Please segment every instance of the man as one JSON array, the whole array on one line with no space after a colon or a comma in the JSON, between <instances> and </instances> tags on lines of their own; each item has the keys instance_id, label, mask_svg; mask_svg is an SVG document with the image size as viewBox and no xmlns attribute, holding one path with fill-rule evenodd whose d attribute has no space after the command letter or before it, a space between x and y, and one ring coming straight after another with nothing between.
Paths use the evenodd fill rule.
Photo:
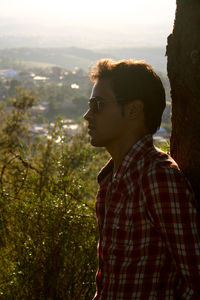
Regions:
<instances>
[{"instance_id":1,"label":"man","mask_svg":"<svg viewBox=\"0 0 200 300\"><path fill-rule=\"evenodd\" d=\"M193 193L189 184L173 159L153 145L152 136L160 126L162 113L165 107L165 92L160 79L149 65L144 62L131 60L116 62L108 59L98 61L96 66L92 68L90 77L94 84L88 110L84 116L87 122L92 145L98 147L105 147L112 157L98 175L99 189L96 201L96 211L98 222L100 238L98 248L99 267L96 278L97 292L93 299L98 300L151 299L200 299L200 217L197 213Z\"/></svg>"}]
</instances>

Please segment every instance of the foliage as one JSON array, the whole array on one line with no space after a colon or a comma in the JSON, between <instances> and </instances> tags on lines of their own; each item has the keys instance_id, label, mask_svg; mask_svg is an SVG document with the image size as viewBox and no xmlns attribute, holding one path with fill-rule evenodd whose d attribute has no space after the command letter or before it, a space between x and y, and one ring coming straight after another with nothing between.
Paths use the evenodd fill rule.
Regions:
<instances>
[{"instance_id":1,"label":"foliage","mask_svg":"<svg viewBox=\"0 0 200 300\"><path fill-rule=\"evenodd\" d=\"M154 140L154 145L159 148L163 151L170 155L170 144L169 140L163 141L156 140L155 142Z\"/></svg>"},{"instance_id":2,"label":"foliage","mask_svg":"<svg viewBox=\"0 0 200 300\"><path fill-rule=\"evenodd\" d=\"M24 89L33 89L40 97L38 104L46 107L43 111L39 111L40 117L42 116L48 119L49 121L54 122L58 115L62 114L63 118L79 119L87 109L88 105L88 100L92 84L89 80L88 75L80 69L73 72L57 67L53 67L50 69L42 69L36 68L28 71L28 70L23 69L12 79L7 79L6 81L0 82L0 97L4 97L5 101L9 97L15 98L17 96L16 92L20 87ZM45 78L45 80L35 80L34 77ZM72 88L73 84L77 85L77 88Z\"/></svg>"},{"instance_id":3,"label":"foliage","mask_svg":"<svg viewBox=\"0 0 200 300\"><path fill-rule=\"evenodd\" d=\"M96 257L96 248L97 238L96 221L94 213L94 199L97 188L95 178L98 171L108 158L103 150L95 150L89 145L84 127L74 136L65 133L60 119L54 126L49 126L49 134L45 137L38 137L31 135L29 131L30 121L30 108L35 102L34 96L28 91L19 90L16 98L12 100L12 110L1 112L0 121L1 125L0 170L0 279L0 299L89 299L94 295L95 287L94 281L97 264Z\"/></svg>"}]
</instances>

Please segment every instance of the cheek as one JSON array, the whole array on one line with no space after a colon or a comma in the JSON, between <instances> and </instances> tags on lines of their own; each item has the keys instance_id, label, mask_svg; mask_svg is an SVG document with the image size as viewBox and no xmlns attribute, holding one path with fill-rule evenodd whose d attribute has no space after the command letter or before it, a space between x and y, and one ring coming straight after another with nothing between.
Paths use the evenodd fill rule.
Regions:
<instances>
[{"instance_id":1,"label":"cheek","mask_svg":"<svg viewBox=\"0 0 200 300\"><path fill-rule=\"evenodd\" d=\"M123 116L122 118L121 112L117 111L118 112L114 111L113 112L109 114L105 114L101 116L98 121L98 128L102 133L105 132L109 133L110 132L116 132L120 131L124 123Z\"/></svg>"}]
</instances>

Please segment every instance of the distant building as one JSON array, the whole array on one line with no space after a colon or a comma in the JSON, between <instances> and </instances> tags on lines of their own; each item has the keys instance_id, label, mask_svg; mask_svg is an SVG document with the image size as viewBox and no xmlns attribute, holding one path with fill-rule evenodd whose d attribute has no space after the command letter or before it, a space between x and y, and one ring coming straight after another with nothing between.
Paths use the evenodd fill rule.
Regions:
<instances>
[{"instance_id":1,"label":"distant building","mask_svg":"<svg viewBox=\"0 0 200 300\"><path fill-rule=\"evenodd\" d=\"M74 89L79 89L79 85L75 83L73 83L72 85L71 83L71 88Z\"/></svg>"},{"instance_id":2,"label":"distant building","mask_svg":"<svg viewBox=\"0 0 200 300\"><path fill-rule=\"evenodd\" d=\"M11 69L2 69L4 70L0 70L0 76L8 78L12 78L18 75L20 73L16 71Z\"/></svg>"},{"instance_id":3,"label":"distant building","mask_svg":"<svg viewBox=\"0 0 200 300\"><path fill-rule=\"evenodd\" d=\"M47 129L47 125L45 124L34 124L30 126L29 131L30 132L34 134L34 135L38 135L42 136L47 135L48 131Z\"/></svg>"},{"instance_id":4,"label":"distant building","mask_svg":"<svg viewBox=\"0 0 200 300\"><path fill-rule=\"evenodd\" d=\"M32 106L32 111L33 111L37 113L42 112L46 110L47 110L47 105L46 105L38 104L40 105Z\"/></svg>"},{"instance_id":5,"label":"distant building","mask_svg":"<svg viewBox=\"0 0 200 300\"><path fill-rule=\"evenodd\" d=\"M33 77L33 80L38 81L45 81L49 79L48 77L42 76L37 76Z\"/></svg>"}]
</instances>

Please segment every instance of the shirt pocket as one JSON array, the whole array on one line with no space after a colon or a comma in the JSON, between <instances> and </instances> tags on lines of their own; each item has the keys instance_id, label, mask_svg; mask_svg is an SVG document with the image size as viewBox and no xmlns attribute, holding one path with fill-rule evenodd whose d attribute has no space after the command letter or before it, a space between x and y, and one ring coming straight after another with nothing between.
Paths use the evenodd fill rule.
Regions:
<instances>
[{"instance_id":1,"label":"shirt pocket","mask_svg":"<svg viewBox=\"0 0 200 300\"><path fill-rule=\"evenodd\" d=\"M104 229L103 240L102 242L104 257L109 256L109 257L114 255L116 257L120 260L122 257L127 256L127 253L130 252L132 243L133 223L131 219L127 218L123 215L119 215L121 216L110 217Z\"/></svg>"},{"instance_id":2,"label":"shirt pocket","mask_svg":"<svg viewBox=\"0 0 200 300\"><path fill-rule=\"evenodd\" d=\"M131 260L131 253L133 249L132 238L132 226L131 221L129 224L126 220L126 224L123 224L119 226L119 224L114 222L112 226L112 230L111 237L110 236L108 251L111 258L115 257L119 262L124 260L125 256L128 260L129 257Z\"/></svg>"}]
</instances>

